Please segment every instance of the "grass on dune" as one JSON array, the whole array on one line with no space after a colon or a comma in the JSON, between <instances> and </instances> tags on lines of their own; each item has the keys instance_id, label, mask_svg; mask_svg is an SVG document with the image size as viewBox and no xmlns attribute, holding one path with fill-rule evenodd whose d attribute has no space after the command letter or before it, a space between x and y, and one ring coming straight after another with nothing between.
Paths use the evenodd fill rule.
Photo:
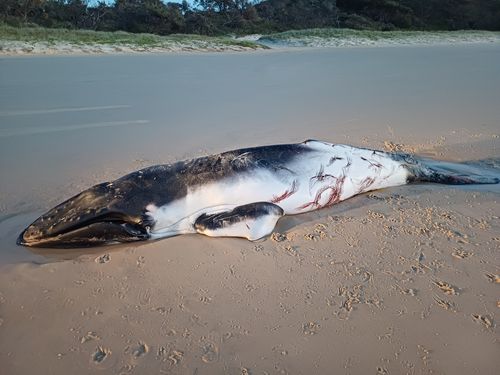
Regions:
<instances>
[{"instance_id":1,"label":"grass on dune","mask_svg":"<svg viewBox=\"0 0 500 375\"><path fill-rule=\"evenodd\" d=\"M201 44L210 43L222 45L243 47L256 49L264 47L251 41L242 41L226 37L212 37L199 35L177 34L162 36L151 34L138 34L121 31L110 32L86 30L58 29L38 27L14 27L6 25L0 25L0 40L20 41L29 42L45 42L50 43L65 42L77 44L105 44L118 45L122 44L149 47L159 47L182 43L190 43Z\"/></svg>"},{"instance_id":2,"label":"grass on dune","mask_svg":"<svg viewBox=\"0 0 500 375\"><path fill-rule=\"evenodd\" d=\"M261 36L261 40L266 40L279 42L294 39L304 39L308 38L327 39L362 39L376 41L405 40L403 39L420 38L433 39L442 38L491 37L500 38L500 32L494 32L473 30L447 31L388 31L366 30L343 29L333 28L319 28L315 29L293 30Z\"/></svg>"},{"instance_id":3,"label":"grass on dune","mask_svg":"<svg viewBox=\"0 0 500 375\"><path fill-rule=\"evenodd\" d=\"M165 36L143 33L132 33L121 31L112 32L85 30L79 30L56 28L57 29L38 27L13 27L0 23L0 41L42 42L49 44L54 44L62 42L78 45L126 45L134 47L150 47L165 48L185 45L190 48L207 48L215 46L240 47L251 49L269 48L259 43L282 43L292 45L342 45L346 43L350 44L399 43L430 42L446 40L453 41L475 41L479 40L500 41L500 32L476 31L388 31L323 28L287 31L262 36L257 43L246 40L239 40L225 36L213 37L200 35L176 34Z\"/></svg>"}]
</instances>

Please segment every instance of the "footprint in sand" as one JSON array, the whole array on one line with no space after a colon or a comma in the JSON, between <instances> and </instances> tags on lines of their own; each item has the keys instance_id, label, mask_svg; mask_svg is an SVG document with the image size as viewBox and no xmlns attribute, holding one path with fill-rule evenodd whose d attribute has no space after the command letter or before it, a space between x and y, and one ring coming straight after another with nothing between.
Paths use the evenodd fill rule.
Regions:
<instances>
[{"instance_id":1,"label":"footprint in sand","mask_svg":"<svg viewBox=\"0 0 500 375\"><path fill-rule=\"evenodd\" d=\"M254 249L256 252L260 252L264 250L264 247L261 245L256 245L255 247L254 245Z\"/></svg>"},{"instance_id":2,"label":"footprint in sand","mask_svg":"<svg viewBox=\"0 0 500 375\"><path fill-rule=\"evenodd\" d=\"M318 237L316 234L312 233L306 233L308 234L304 234L303 238L306 240L313 241L317 241Z\"/></svg>"},{"instance_id":3,"label":"footprint in sand","mask_svg":"<svg viewBox=\"0 0 500 375\"><path fill-rule=\"evenodd\" d=\"M152 290L149 288L145 288L147 289L141 289L138 294L139 303L142 305L147 305L151 302Z\"/></svg>"},{"instance_id":4,"label":"footprint in sand","mask_svg":"<svg viewBox=\"0 0 500 375\"><path fill-rule=\"evenodd\" d=\"M456 249L452 252L452 256L458 259L465 259L473 255L473 253L465 251L461 249Z\"/></svg>"},{"instance_id":5,"label":"footprint in sand","mask_svg":"<svg viewBox=\"0 0 500 375\"><path fill-rule=\"evenodd\" d=\"M132 373L135 367L134 365L130 364L124 364L120 369L118 373L118 375L124 375Z\"/></svg>"},{"instance_id":6,"label":"footprint in sand","mask_svg":"<svg viewBox=\"0 0 500 375\"><path fill-rule=\"evenodd\" d=\"M104 254L100 256L96 258L95 257L95 262L100 264L104 264L109 262L110 260L111 259L109 254Z\"/></svg>"},{"instance_id":7,"label":"footprint in sand","mask_svg":"<svg viewBox=\"0 0 500 375\"><path fill-rule=\"evenodd\" d=\"M454 303L449 301L444 300L440 298L437 296L435 296L434 299L437 305L446 310L453 311L451 312L456 312L456 307Z\"/></svg>"},{"instance_id":8,"label":"footprint in sand","mask_svg":"<svg viewBox=\"0 0 500 375\"><path fill-rule=\"evenodd\" d=\"M181 351L177 350L172 350L169 354L168 358L172 365L176 365L180 363L184 355L185 354Z\"/></svg>"},{"instance_id":9,"label":"footprint in sand","mask_svg":"<svg viewBox=\"0 0 500 375\"><path fill-rule=\"evenodd\" d=\"M143 342L139 342L137 347L133 350L132 355L137 358L138 358L148 353L149 352L149 348L147 344Z\"/></svg>"},{"instance_id":10,"label":"footprint in sand","mask_svg":"<svg viewBox=\"0 0 500 375\"><path fill-rule=\"evenodd\" d=\"M493 283L500 284L500 276L495 274L486 273L485 276L489 281Z\"/></svg>"},{"instance_id":11,"label":"footprint in sand","mask_svg":"<svg viewBox=\"0 0 500 375\"><path fill-rule=\"evenodd\" d=\"M91 332L89 331L86 335L81 338L80 341L82 344L87 342L90 341L95 340L99 340L100 338L95 332Z\"/></svg>"},{"instance_id":12,"label":"footprint in sand","mask_svg":"<svg viewBox=\"0 0 500 375\"><path fill-rule=\"evenodd\" d=\"M92 359L94 363L98 364L103 362L107 357L111 355L111 350L101 347L103 346L98 346L96 349L95 353L92 355Z\"/></svg>"},{"instance_id":13,"label":"footprint in sand","mask_svg":"<svg viewBox=\"0 0 500 375\"><path fill-rule=\"evenodd\" d=\"M446 282L437 280L432 282L435 285L442 291L446 294L449 295L459 295L458 288L455 287Z\"/></svg>"},{"instance_id":14,"label":"footprint in sand","mask_svg":"<svg viewBox=\"0 0 500 375\"><path fill-rule=\"evenodd\" d=\"M417 290L412 288L406 288L400 287L398 286L400 292L405 295L416 296L417 294Z\"/></svg>"},{"instance_id":15,"label":"footprint in sand","mask_svg":"<svg viewBox=\"0 0 500 375\"><path fill-rule=\"evenodd\" d=\"M218 358L218 347L213 343L207 343L201 348L202 352L202 356L201 358L204 363L210 363L215 362Z\"/></svg>"},{"instance_id":16,"label":"footprint in sand","mask_svg":"<svg viewBox=\"0 0 500 375\"><path fill-rule=\"evenodd\" d=\"M271 234L271 239L276 242L282 242L286 240L287 240L287 238L286 234L278 233L279 232L275 232Z\"/></svg>"},{"instance_id":17,"label":"footprint in sand","mask_svg":"<svg viewBox=\"0 0 500 375\"><path fill-rule=\"evenodd\" d=\"M493 327L493 323L491 319L487 316L485 316L477 314L472 314L472 319L477 323L482 324L485 328L489 329Z\"/></svg>"},{"instance_id":18,"label":"footprint in sand","mask_svg":"<svg viewBox=\"0 0 500 375\"><path fill-rule=\"evenodd\" d=\"M306 335L314 335L319 333L319 330L320 326L318 323L314 322L307 322L302 325L302 332Z\"/></svg>"},{"instance_id":19,"label":"footprint in sand","mask_svg":"<svg viewBox=\"0 0 500 375\"><path fill-rule=\"evenodd\" d=\"M138 268L142 268L145 264L146 261L144 256L139 256L136 263Z\"/></svg>"}]
</instances>

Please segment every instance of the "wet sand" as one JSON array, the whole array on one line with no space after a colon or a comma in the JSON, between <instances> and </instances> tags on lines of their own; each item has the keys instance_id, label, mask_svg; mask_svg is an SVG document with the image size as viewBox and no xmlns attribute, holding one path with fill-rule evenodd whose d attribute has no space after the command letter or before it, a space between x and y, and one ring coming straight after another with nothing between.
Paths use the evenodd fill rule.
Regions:
<instances>
[{"instance_id":1,"label":"wet sand","mask_svg":"<svg viewBox=\"0 0 500 375\"><path fill-rule=\"evenodd\" d=\"M500 190L498 186L453 187L438 185L411 185L361 195L324 211L282 219L273 237L257 243L236 239L210 239L200 236L185 236L137 245L124 245L83 252L55 251L33 253L14 244L17 234L42 212L86 187L148 165L182 159L245 146L301 141L308 138L382 149L403 150L440 159L463 161L472 160L499 167L500 125L500 47L492 45L469 46L327 49L259 52L231 54L0 58L0 350L0 360L4 373L87 373L91 372L138 373L271 373L446 373L493 374L500 364L498 357Z\"/></svg>"}]
</instances>

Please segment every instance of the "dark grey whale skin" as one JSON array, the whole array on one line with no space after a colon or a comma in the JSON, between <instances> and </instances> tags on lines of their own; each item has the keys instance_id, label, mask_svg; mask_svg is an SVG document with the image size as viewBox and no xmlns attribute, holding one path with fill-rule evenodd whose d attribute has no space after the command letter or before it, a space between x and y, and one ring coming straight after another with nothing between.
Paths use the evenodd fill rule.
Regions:
<instances>
[{"instance_id":1,"label":"dark grey whale skin","mask_svg":"<svg viewBox=\"0 0 500 375\"><path fill-rule=\"evenodd\" d=\"M41 216L25 229L16 240L19 245L38 247L90 247L115 242L129 242L148 239L148 229L154 225L149 216L145 216L146 206L151 203L159 207L185 196L189 188L201 186L210 182L232 177L236 175L248 174L257 169L268 169L277 174L287 175L293 172L286 167L293 159L312 151L305 143L275 145L240 149L171 164L151 166L124 176L112 182L107 182L96 185L72 197Z\"/></svg>"}]
</instances>

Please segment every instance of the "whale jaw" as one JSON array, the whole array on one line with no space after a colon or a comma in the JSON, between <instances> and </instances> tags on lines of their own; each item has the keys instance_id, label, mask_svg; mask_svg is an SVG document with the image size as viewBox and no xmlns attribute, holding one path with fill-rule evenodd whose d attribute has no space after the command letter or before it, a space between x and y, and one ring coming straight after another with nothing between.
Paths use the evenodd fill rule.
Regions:
<instances>
[{"instance_id":1,"label":"whale jaw","mask_svg":"<svg viewBox=\"0 0 500 375\"><path fill-rule=\"evenodd\" d=\"M36 222L31 225L20 234L17 240L17 244L30 247L55 248L60 248L91 247L119 243L147 240L150 236L148 230L138 225L124 222L108 222L104 221L102 222L92 223L66 232L51 236L37 235L32 234L37 231L36 226Z\"/></svg>"},{"instance_id":2,"label":"whale jaw","mask_svg":"<svg viewBox=\"0 0 500 375\"><path fill-rule=\"evenodd\" d=\"M18 237L17 244L32 247L48 247L65 248L98 246L115 243L139 241L150 238L149 229L152 224L148 218L140 214L135 214L138 210L131 209L130 204L116 196L107 184L101 184L88 189L53 208L41 216L25 229Z\"/></svg>"}]
</instances>

